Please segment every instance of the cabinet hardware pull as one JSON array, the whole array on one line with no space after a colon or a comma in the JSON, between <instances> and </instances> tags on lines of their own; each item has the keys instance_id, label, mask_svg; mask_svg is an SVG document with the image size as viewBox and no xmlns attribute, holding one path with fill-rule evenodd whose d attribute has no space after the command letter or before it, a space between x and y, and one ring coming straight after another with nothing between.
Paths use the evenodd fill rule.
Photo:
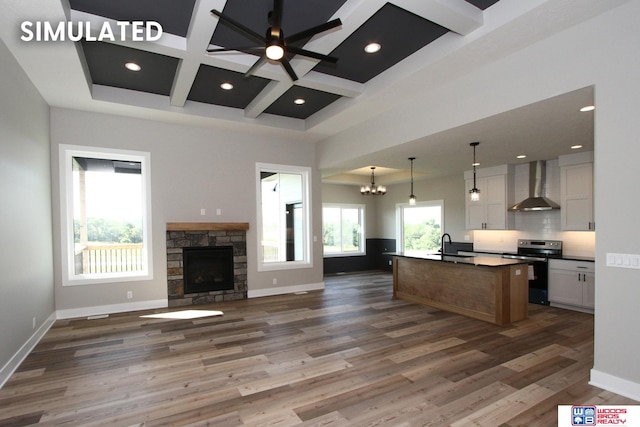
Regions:
<instances>
[{"instance_id":1,"label":"cabinet hardware pull","mask_svg":"<svg viewBox=\"0 0 640 427\"><path fill-rule=\"evenodd\" d=\"M584 269L589 268L585 266L575 266L577 267L575 268Z\"/></svg>"}]
</instances>

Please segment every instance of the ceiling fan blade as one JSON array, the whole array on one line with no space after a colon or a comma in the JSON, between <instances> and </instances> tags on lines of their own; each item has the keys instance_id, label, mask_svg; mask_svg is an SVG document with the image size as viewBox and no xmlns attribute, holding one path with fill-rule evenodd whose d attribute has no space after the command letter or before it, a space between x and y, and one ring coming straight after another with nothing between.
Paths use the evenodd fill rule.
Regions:
<instances>
[{"instance_id":1,"label":"ceiling fan blade","mask_svg":"<svg viewBox=\"0 0 640 427\"><path fill-rule=\"evenodd\" d=\"M341 20L339 19L335 19L330 21L308 29L292 35L284 39L285 43L291 43L311 37L319 33L329 30L338 26L342 25Z\"/></svg>"},{"instance_id":2,"label":"ceiling fan blade","mask_svg":"<svg viewBox=\"0 0 640 427\"><path fill-rule=\"evenodd\" d=\"M232 51L244 52L256 50L264 50L264 46L248 46L246 47L241 47L223 48L225 47L207 49L206 52L211 53L221 52Z\"/></svg>"},{"instance_id":3,"label":"ceiling fan blade","mask_svg":"<svg viewBox=\"0 0 640 427\"><path fill-rule=\"evenodd\" d=\"M257 41L258 42L266 44L266 39L262 36L252 30L244 25L214 9L210 12L219 17L220 21L228 25L232 28L248 37Z\"/></svg>"},{"instance_id":4,"label":"ceiling fan blade","mask_svg":"<svg viewBox=\"0 0 640 427\"><path fill-rule=\"evenodd\" d=\"M298 79L297 75L296 74L291 66L289 62L286 58L282 58L280 61L283 66L285 70L293 81L297 81Z\"/></svg>"},{"instance_id":5,"label":"ceiling fan blade","mask_svg":"<svg viewBox=\"0 0 640 427\"><path fill-rule=\"evenodd\" d=\"M260 66L265 63L267 59L265 55L262 55L247 71L244 76L247 77L251 76Z\"/></svg>"},{"instance_id":6,"label":"ceiling fan blade","mask_svg":"<svg viewBox=\"0 0 640 427\"><path fill-rule=\"evenodd\" d=\"M338 58L318 53L303 49L293 46L287 46L286 49L287 52L301 55L324 61L335 63L337 62Z\"/></svg>"}]
</instances>

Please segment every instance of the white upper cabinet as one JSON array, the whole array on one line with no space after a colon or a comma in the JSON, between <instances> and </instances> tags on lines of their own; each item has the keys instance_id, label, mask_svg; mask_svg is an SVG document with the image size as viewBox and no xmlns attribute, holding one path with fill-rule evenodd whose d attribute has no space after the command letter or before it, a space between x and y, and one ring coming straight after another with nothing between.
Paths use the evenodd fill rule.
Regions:
<instances>
[{"instance_id":1,"label":"white upper cabinet","mask_svg":"<svg viewBox=\"0 0 640 427\"><path fill-rule=\"evenodd\" d=\"M466 229L504 230L514 228L514 214L506 210L513 204L513 168L510 164L496 167L480 169L476 170L476 186L480 191L480 199L474 202L470 200L469 190L473 189L473 171L465 171Z\"/></svg>"},{"instance_id":2,"label":"white upper cabinet","mask_svg":"<svg viewBox=\"0 0 640 427\"><path fill-rule=\"evenodd\" d=\"M560 156L559 160L561 188L561 198L560 202L561 208L561 225L563 230L584 231L595 230L594 206L593 193L593 152L588 152L571 155Z\"/></svg>"}]
</instances>

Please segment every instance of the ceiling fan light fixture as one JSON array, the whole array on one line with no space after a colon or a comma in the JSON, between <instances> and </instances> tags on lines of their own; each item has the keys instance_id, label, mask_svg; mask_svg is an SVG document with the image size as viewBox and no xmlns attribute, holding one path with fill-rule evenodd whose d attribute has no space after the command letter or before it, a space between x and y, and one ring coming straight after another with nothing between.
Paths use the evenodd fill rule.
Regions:
<instances>
[{"instance_id":1,"label":"ceiling fan light fixture","mask_svg":"<svg viewBox=\"0 0 640 427\"><path fill-rule=\"evenodd\" d=\"M367 53L375 53L381 50L381 46L380 44L376 42L373 42L368 44L364 47L364 51Z\"/></svg>"},{"instance_id":2,"label":"ceiling fan light fixture","mask_svg":"<svg viewBox=\"0 0 640 427\"><path fill-rule=\"evenodd\" d=\"M277 43L274 43L266 47L265 53L268 59L272 60L277 61L283 58L284 56L284 47Z\"/></svg>"}]
</instances>

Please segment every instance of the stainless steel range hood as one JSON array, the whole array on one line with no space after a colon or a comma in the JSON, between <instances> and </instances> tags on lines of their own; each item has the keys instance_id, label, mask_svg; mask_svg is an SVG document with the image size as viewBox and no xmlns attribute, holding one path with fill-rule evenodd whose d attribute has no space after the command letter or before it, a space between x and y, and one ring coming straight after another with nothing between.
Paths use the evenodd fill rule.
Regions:
<instances>
[{"instance_id":1,"label":"stainless steel range hood","mask_svg":"<svg viewBox=\"0 0 640 427\"><path fill-rule=\"evenodd\" d=\"M509 211L540 211L556 209L560 209L559 205L546 197L543 194L546 175L546 161L532 161L529 165L529 197L509 208Z\"/></svg>"}]
</instances>

